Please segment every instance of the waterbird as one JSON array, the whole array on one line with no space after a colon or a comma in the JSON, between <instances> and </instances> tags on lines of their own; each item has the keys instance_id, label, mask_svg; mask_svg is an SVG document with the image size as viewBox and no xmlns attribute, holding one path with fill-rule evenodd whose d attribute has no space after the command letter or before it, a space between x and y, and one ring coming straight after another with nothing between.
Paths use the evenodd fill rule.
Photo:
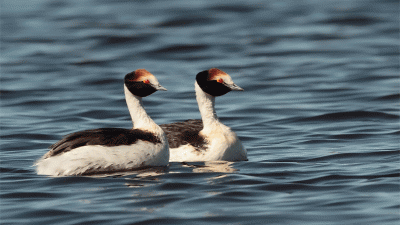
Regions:
<instances>
[{"instance_id":1,"label":"waterbird","mask_svg":"<svg viewBox=\"0 0 400 225\"><path fill-rule=\"evenodd\" d=\"M235 132L229 127L220 122L215 111L215 97L221 96L231 91L243 91L243 89L234 83L229 75L221 70L216 68L211 69L199 72L196 76L195 87L196 97L202 120L196 120L192 119L181 122L160 125L167 135L170 149L170 162L216 161L243 161L247 160L247 152Z\"/></svg>"},{"instance_id":2,"label":"waterbird","mask_svg":"<svg viewBox=\"0 0 400 225\"><path fill-rule=\"evenodd\" d=\"M49 147L50 149L46 154L35 163L37 173L42 175L59 176L89 175L94 174L133 170L141 168L157 166L167 166L169 162L169 150L167 138L163 130L152 120L143 107L142 98L150 95L157 91L166 91L167 89L160 85L156 77L145 69L138 69L127 74L124 79L124 90L126 102L128 107L133 124L133 129L113 128L104 128L81 131L67 135L59 141Z\"/></svg>"}]
</instances>

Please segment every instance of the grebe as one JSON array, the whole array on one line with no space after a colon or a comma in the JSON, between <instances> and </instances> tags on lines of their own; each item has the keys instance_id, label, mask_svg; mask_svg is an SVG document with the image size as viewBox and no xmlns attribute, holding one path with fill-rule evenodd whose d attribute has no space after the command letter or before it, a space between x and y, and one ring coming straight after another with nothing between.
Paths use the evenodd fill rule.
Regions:
<instances>
[{"instance_id":1,"label":"grebe","mask_svg":"<svg viewBox=\"0 0 400 225\"><path fill-rule=\"evenodd\" d=\"M104 128L82 131L70 134L48 148L51 148L43 157L36 162L37 173L43 175L59 176L82 175L86 175L130 170L153 166L167 166L169 161L169 151L168 142L165 133L147 114L142 104L142 97L145 97L159 90L166 91L166 89L160 85L156 77L145 69L139 69L126 75L124 79L124 89L126 101L133 124L133 129L111 128Z\"/></svg>"},{"instance_id":2,"label":"grebe","mask_svg":"<svg viewBox=\"0 0 400 225\"><path fill-rule=\"evenodd\" d=\"M229 127L221 123L218 118L215 111L215 97L223 95L231 91L243 91L243 89L236 85L228 74L216 68L214 68L198 73L196 77L195 88L196 96L202 120L186 120L188 121L160 125L164 130L168 139L170 150L170 162L212 161L242 161L247 160L247 152L234 131Z\"/></svg>"}]
</instances>

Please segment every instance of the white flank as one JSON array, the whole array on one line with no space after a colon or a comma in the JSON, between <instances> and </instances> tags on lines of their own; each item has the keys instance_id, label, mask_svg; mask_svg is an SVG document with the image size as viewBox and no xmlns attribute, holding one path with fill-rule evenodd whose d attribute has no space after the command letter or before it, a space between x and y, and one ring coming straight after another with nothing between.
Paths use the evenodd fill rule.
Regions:
<instances>
[{"instance_id":1,"label":"white flank","mask_svg":"<svg viewBox=\"0 0 400 225\"><path fill-rule=\"evenodd\" d=\"M128 170L150 166L166 166L168 163L168 149L160 143L155 145L146 141L138 141L134 144L129 146L124 145L112 147L106 147L97 145L80 147L65 153L45 159L41 159L36 163L37 169L37 173L42 175L59 176L78 175L94 173L101 173Z\"/></svg>"}]
</instances>

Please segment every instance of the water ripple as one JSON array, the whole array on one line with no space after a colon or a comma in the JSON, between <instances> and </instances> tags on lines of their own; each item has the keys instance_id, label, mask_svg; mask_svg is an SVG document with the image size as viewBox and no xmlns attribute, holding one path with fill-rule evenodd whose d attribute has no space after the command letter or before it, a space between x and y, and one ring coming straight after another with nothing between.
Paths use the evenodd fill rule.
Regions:
<instances>
[{"instance_id":1,"label":"water ripple","mask_svg":"<svg viewBox=\"0 0 400 225\"><path fill-rule=\"evenodd\" d=\"M398 1L332 1L327 2L309 1L228 1L222 2L200 1L129 1L125 0L109 1L5 1L1 8L1 49L0 66L1 128L0 136L2 224L267 224L398 224L399 159L399 71L398 54L399 50ZM230 74L235 83L244 88L244 92L231 92L216 99L216 111L221 121L237 133L248 152L249 162L206 162L172 163L167 167L88 176L55 178L37 175L32 164L45 153L50 145L68 133L103 127L132 128L123 92L123 75L139 68L147 68L169 90L146 97L143 102L148 114L159 124L201 118L195 98L194 85L196 73L216 66Z\"/></svg>"}]
</instances>

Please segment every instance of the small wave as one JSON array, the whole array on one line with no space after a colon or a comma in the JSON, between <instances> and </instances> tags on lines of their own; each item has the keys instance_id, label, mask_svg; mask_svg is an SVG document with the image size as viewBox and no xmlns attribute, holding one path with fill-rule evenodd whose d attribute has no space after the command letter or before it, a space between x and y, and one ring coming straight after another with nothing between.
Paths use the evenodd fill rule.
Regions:
<instances>
[{"instance_id":1,"label":"small wave","mask_svg":"<svg viewBox=\"0 0 400 225\"><path fill-rule=\"evenodd\" d=\"M62 194L45 193L41 192L12 192L14 193L3 194L2 193L1 198L7 198L26 199L35 199L42 198L40 199L47 198L58 198L62 196Z\"/></svg>"},{"instance_id":2,"label":"small wave","mask_svg":"<svg viewBox=\"0 0 400 225\"><path fill-rule=\"evenodd\" d=\"M119 45L123 45L125 46L131 44L140 44L152 42L159 35L151 33L150 33L148 34L143 34L130 36L110 35L93 36L92 39L95 39L99 41L98 47L99 46L104 46L113 45L111 46Z\"/></svg>"},{"instance_id":3,"label":"small wave","mask_svg":"<svg viewBox=\"0 0 400 225\"><path fill-rule=\"evenodd\" d=\"M382 101L380 100L387 101L399 101L400 99L400 94L390 94L392 95L387 95L376 98L375 100L377 100Z\"/></svg>"},{"instance_id":4,"label":"small wave","mask_svg":"<svg viewBox=\"0 0 400 225\"><path fill-rule=\"evenodd\" d=\"M400 118L398 115L395 115L387 113L368 111L352 111L348 112L345 112L329 113L317 116L310 117L301 119L299 119L300 122L304 122L323 121L336 121L341 120L339 121L354 120L376 119L386 119L391 120Z\"/></svg>"},{"instance_id":5,"label":"small wave","mask_svg":"<svg viewBox=\"0 0 400 225\"><path fill-rule=\"evenodd\" d=\"M276 160L270 160L267 162L273 162L273 164L265 164L267 165L271 165L272 167L276 167L276 163L284 163L281 165L292 165L289 163L303 163L314 162L312 163L319 162L330 162L334 160L351 159L358 159L372 157L370 158L385 157L389 156L394 157L399 156L400 152L399 150L385 150L381 151L372 152L364 153L352 153L332 154L330 155L313 158L290 157L282 159ZM280 171L280 173L271 173L265 174L272 177L273 176L278 176L282 174L282 176L287 176L296 175L294 171L290 173L286 172L283 175Z\"/></svg>"},{"instance_id":6,"label":"small wave","mask_svg":"<svg viewBox=\"0 0 400 225\"><path fill-rule=\"evenodd\" d=\"M185 17L181 18L175 18L162 23L157 27L188 27L192 26L209 25L213 24L217 22L216 19L211 18L207 17Z\"/></svg>"},{"instance_id":7,"label":"small wave","mask_svg":"<svg viewBox=\"0 0 400 225\"><path fill-rule=\"evenodd\" d=\"M93 86L100 85L104 85L117 84L121 83L121 80L119 79L107 78L109 79L105 78L107 79L95 80L91 80L84 82L82 82L86 85L95 85Z\"/></svg>"},{"instance_id":8,"label":"small wave","mask_svg":"<svg viewBox=\"0 0 400 225\"><path fill-rule=\"evenodd\" d=\"M29 173L32 171L23 169L15 168L10 168L4 167L0 167L0 173L3 173L4 176L4 173L14 173L18 174L25 173Z\"/></svg>"},{"instance_id":9,"label":"small wave","mask_svg":"<svg viewBox=\"0 0 400 225\"><path fill-rule=\"evenodd\" d=\"M341 56L350 55L356 53L355 51L347 50L285 50L285 51L265 52L249 54L250 56L254 56L259 57L259 56L268 57L285 57L290 56L309 55L307 56L314 55L319 55L328 56L326 55L333 56Z\"/></svg>"},{"instance_id":10,"label":"small wave","mask_svg":"<svg viewBox=\"0 0 400 225\"><path fill-rule=\"evenodd\" d=\"M369 184L352 188L353 191L362 192L382 192L389 193L391 192L398 193L398 190L400 190L400 185L397 183L380 183L378 184Z\"/></svg>"},{"instance_id":11,"label":"small wave","mask_svg":"<svg viewBox=\"0 0 400 225\"><path fill-rule=\"evenodd\" d=\"M186 190L192 188L197 185L186 183L180 183L177 182L173 183L165 183L160 186L160 189L163 190Z\"/></svg>"},{"instance_id":12,"label":"small wave","mask_svg":"<svg viewBox=\"0 0 400 225\"><path fill-rule=\"evenodd\" d=\"M383 22L383 20L382 19L372 18L374 17L361 16L355 17L357 16L349 16L345 17L335 18L325 20L320 22L320 23L325 24L347 25L347 26L351 25L352 26L363 26L370 25Z\"/></svg>"},{"instance_id":13,"label":"small wave","mask_svg":"<svg viewBox=\"0 0 400 225\"><path fill-rule=\"evenodd\" d=\"M259 8L249 6L245 5L220 5L209 8L212 10L224 12L242 13L250 13L255 11L259 9Z\"/></svg>"},{"instance_id":14,"label":"small wave","mask_svg":"<svg viewBox=\"0 0 400 225\"><path fill-rule=\"evenodd\" d=\"M334 186L326 187L322 186L308 185L300 183L283 183L281 184L270 184L262 185L257 188L259 190L269 191L284 192L291 193L299 191L316 191L331 190L335 190ZM342 189L342 186L337 187Z\"/></svg>"},{"instance_id":15,"label":"small wave","mask_svg":"<svg viewBox=\"0 0 400 225\"><path fill-rule=\"evenodd\" d=\"M219 196L230 198L241 198L252 197L256 197L260 194L259 193L252 191L227 191L218 195Z\"/></svg>"},{"instance_id":16,"label":"small wave","mask_svg":"<svg viewBox=\"0 0 400 225\"><path fill-rule=\"evenodd\" d=\"M53 137L53 135L49 135L36 133L17 133L15 134L2 135L1 138L4 139L19 139L36 140L51 140Z\"/></svg>"},{"instance_id":17,"label":"small wave","mask_svg":"<svg viewBox=\"0 0 400 225\"><path fill-rule=\"evenodd\" d=\"M320 177L309 179L297 181L295 181L295 183L308 184L314 184L329 181L349 180L357 180L368 179L366 180L380 178L400 177L400 174L398 173L389 173L391 174L375 175L349 175L338 175L340 174L325 175Z\"/></svg>"},{"instance_id":18,"label":"small wave","mask_svg":"<svg viewBox=\"0 0 400 225\"><path fill-rule=\"evenodd\" d=\"M92 59L94 60L83 60L78 62L74 62L70 64L72 65L79 66L93 66L100 67L104 66L102 67L108 66L108 64L113 60L96 60Z\"/></svg>"},{"instance_id":19,"label":"small wave","mask_svg":"<svg viewBox=\"0 0 400 225\"><path fill-rule=\"evenodd\" d=\"M26 216L33 217L56 217L65 216L73 214L77 213L77 212L66 210L48 209L41 209L37 210L31 210L23 214L23 217L28 217Z\"/></svg>"},{"instance_id":20,"label":"small wave","mask_svg":"<svg viewBox=\"0 0 400 225\"><path fill-rule=\"evenodd\" d=\"M375 134L360 133L357 133L353 134L344 134L332 135L328 136L328 139L361 139L370 137L374 135Z\"/></svg>"},{"instance_id":21,"label":"small wave","mask_svg":"<svg viewBox=\"0 0 400 225\"><path fill-rule=\"evenodd\" d=\"M344 39L344 37L338 35L332 34L314 34L307 37L307 39L314 41L318 41L335 40Z\"/></svg>"},{"instance_id":22,"label":"small wave","mask_svg":"<svg viewBox=\"0 0 400 225\"><path fill-rule=\"evenodd\" d=\"M309 159L304 160L300 160L300 161L305 162L319 162L330 161L340 159L347 159L356 158L358 159L368 157L375 157L396 156L400 154L400 151L396 150L392 150L394 151L380 151L364 153L349 153L335 154Z\"/></svg>"},{"instance_id":23,"label":"small wave","mask_svg":"<svg viewBox=\"0 0 400 225\"><path fill-rule=\"evenodd\" d=\"M166 58L170 60L177 60L194 61L209 60L215 58L214 56L210 55L204 55L206 54L196 56L195 53L201 53L208 49L209 47L208 45L196 44L187 45L181 44L177 44L179 45L173 45L165 47L156 48L156 49L143 52L144 57L152 58L152 59L156 58L165 60Z\"/></svg>"},{"instance_id":24,"label":"small wave","mask_svg":"<svg viewBox=\"0 0 400 225\"><path fill-rule=\"evenodd\" d=\"M56 42L57 42L57 40L49 38L37 37L31 37L29 38L10 39L5 39L4 41L12 43L27 43L44 44L52 44Z\"/></svg>"},{"instance_id":25,"label":"small wave","mask_svg":"<svg viewBox=\"0 0 400 225\"><path fill-rule=\"evenodd\" d=\"M204 50L208 49L209 46L205 45L196 44L193 44L189 45L172 45L168 47L160 48L156 49L156 50L150 51L147 53L153 54L172 53L190 53Z\"/></svg>"},{"instance_id":26,"label":"small wave","mask_svg":"<svg viewBox=\"0 0 400 225\"><path fill-rule=\"evenodd\" d=\"M72 21L69 23L69 29L73 30L77 30L94 29L94 28L99 29L112 29L117 30L130 29L134 29L136 25L129 23L112 23L93 21L93 19L89 17L90 18L88 18L84 16L79 16L73 15L75 16L67 16L61 17L54 19L57 21Z\"/></svg>"}]
</instances>

